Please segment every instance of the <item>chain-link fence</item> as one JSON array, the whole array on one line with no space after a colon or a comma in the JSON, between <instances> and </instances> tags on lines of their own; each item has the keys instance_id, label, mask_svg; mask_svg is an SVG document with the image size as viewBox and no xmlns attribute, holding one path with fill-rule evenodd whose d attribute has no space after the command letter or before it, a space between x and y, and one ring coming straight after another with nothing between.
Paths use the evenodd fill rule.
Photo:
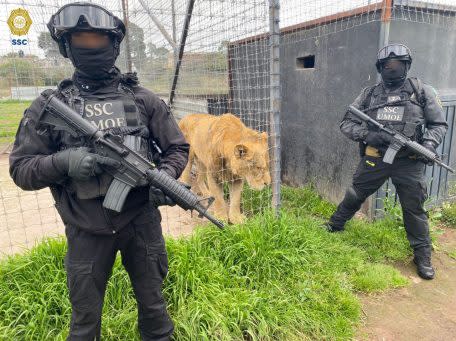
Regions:
<instances>
[{"instance_id":1,"label":"chain-link fence","mask_svg":"<svg viewBox=\"0 0 456 341\"><path fill-rule=\"evenodd\" d=\"M241 58L251 60L250 65L256 69L255 61L262 59L268 64L268 38L264 40L246 56L229 56L229 45L254 34L264 33L269 31L268 1L114 1L96 2L110 10L127 23L128 34L122 43L121 52L116 64L124 72L137 71L142 86L151 90L171 105L173 113L178 120L191 113L205 113L217 116L227 113L234 115L226 117L246 136L238 136L238 141L224 141L238 146L239 156L250 148L259 148L262 172L269 176L269 146L266 136L270 134L269 115L269 65L262 65L262 70L245 70L236 77L255 78L255 84L246 84L238 88L230 88L231 76L230 63L235 63ZM11 11L17 8L27 9L33 21L25 46L12 45L13 34L2 36L2 45L11 49L0 57L1 97L13 99L32 100L45 88L54 87L63 78L71 76L73 68L70 62L60 56L56 43L52 41L46 27L48 19L61 6L70 1L43 2L39 1L3 1L1 22L5 24ZM53 208L53 201L48 189L37 192L23 192L14 185L8 175L8 157L6 153L2 157L1 189L1 249L5 252L15 252L18 247L32 245L36 237L63 232L63 226ZM225 196L231 197L234 207L231 212L233 222L240 222L247 215L270 207L270 191L267 187L262 192L250 190L248 180L243 193L239 191L239 184L233 191L233 173L223 165L215 169L207 169L197 159L190 172L190 180L199 179L199 194L216 196L217 217L229 220L230 202ZM162 209L164 231L176 235L189 232L194 225L203 222L177 207ZM229 91L243 91L251 93L240 103L232 104ZM14 126L5 142L11 144L15 130ZM47 220L39 220L38 215L48 211ZM34 224L24 218L35 213ZM16 113L15 123L20 119L21 113ZM196 150L195 156L202 152Z\"/></svg>"},{"instance_id":2,"label":"chain-link fence","mask_svg":"<svg viewBox=\"0 0 456 341\"><path fill-rule=\"evenodd\" d=\"M223 219L238 223L248 216L280 207L280 178L293 186L313 181L322 194L334 200L339 199L349 178L356 152L337 132L340 114L363 87L374 83L377 77L374 65L377 48L390 41L407 41L417 55L417 64L424 64L436 55L426 53L426 44L432 49L442 42L442 35L449 39L454 28L455 8L450 0L433 1L305 0L134 0L112 1L95 1L126 21L129 35L123 41L117 64L122 71L137 71L142 86L153 91L170 104L173 114L184 125L204 127L204 121L217 119L227 133L216 136L204 129L195 134L186 129L186 137L192 145L192 164L189 175L197 192L217 197L216 212ZM0 132L0 151L7 151L23 110L27 105L14 100L33 100L43 88L54 87L63 78L71 76L73 68L70 62L60 56L57 45L50 37L45 25L52 14L69 1L13 0L0 0L0 43L3 48L0 54L0 98L10 100L1 102ZM0 155L0 252L15 252L19 246L29 247L37 237L62 232L63 226L53 208L53 201L48 191L24 192L15 187L8 176L8 154ZM163 211L164 230L173 234L187 233L200 221L178 208L168 208ZM31 28L26 36L14 36L6 25L11 12L18 8L27 10L32 20ZM427 77L439 87L451 88L450 66L439 72L434 65L427 71L416 69L418 75ZM443 57L448 64L454 55L453 43L448 40ZM231 147L230 153L216 153L213 158L204 157L221 145ZM206 113L212 116L189 116L194 113ZM244 179L244 187L240 187L239 179Z\"/></svg>"}]
</instances>

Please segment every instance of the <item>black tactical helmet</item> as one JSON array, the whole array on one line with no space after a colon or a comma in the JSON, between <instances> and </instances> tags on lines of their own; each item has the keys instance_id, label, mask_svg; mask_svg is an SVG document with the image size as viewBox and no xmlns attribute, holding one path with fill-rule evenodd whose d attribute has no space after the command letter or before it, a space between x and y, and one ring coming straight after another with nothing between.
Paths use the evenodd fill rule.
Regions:
<instances>
[{"instance_id":1,"label":"black tactical helmet","mask_svg":"<svg viewBox=\"0 0 456 341\"><path fill-rule=\"evenodd\" d=\"M125 36L126 30L124 23L112 13L99 5L85 2L75 2L63 6L52 16L47 26L53 39L58 43L60 52L67 59L70 53L68 36L73 32L78 31L95 31L107 33L112 37L116 48L116 52L118 55L120 43Z\"/></svg>"},{"instance_id":2,"label":"black tactical helmet","mask_svg":"<svg viewBox=\"0 0 456 341\"><path fill-rule=\"evenodd\" d=\"M408 70L410 68L412 61L411 53L410 49L406 46L402 44L388 44L378 51L376 66L378 72L382 71L381 70L381 66L387 61L392 59L397 60L401 60L406 62L408 66Z\"/></svg>"}]
</instances>

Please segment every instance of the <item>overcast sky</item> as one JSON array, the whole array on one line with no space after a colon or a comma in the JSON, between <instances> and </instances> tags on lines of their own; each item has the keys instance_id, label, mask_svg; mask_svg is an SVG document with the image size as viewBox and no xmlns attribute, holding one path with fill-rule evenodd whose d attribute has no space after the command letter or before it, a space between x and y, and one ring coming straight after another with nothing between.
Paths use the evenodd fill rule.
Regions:
<instances>
[{"instance_id":1,"label":"overcast sky","mask_svg":"<svg viewBox=\"0 0 456 341\"><path fill-rule=\"evenodd\" d=\"M267 1L263 0L196 0L195 6L190 29L188 51L205 51L225 40L236 40L267 31L268 27L268 12ZM42 50L37 47L37 39L39 32L48 30L45 25L51 16L61 5L73 1L61 0L0 0L0 55L22 49L26 55L33 54L44 57ZM283 27L373 3L382 2L377 0L281 0L281 27ZM33 21L31 28L27 36L20 37L28 39L29 43L26 47L12 46L11 41L12 37L6 22L11 11L17 8L25 8L29 13ZM150 42L171 49L168 44L144 10L138 0L129 0L129 6L130 20L144 29L146 42ZM172 35L171 0L144 0L153 14L158 17L167 31ZM187 0L175 0L175 12L177 16L177 37L180 37L180 29L186 8ZM90 1L98 3L111 10L122 19L121 0L110 0L100 1ZM444 5L456 5L456 0L429 0L428 2Z\"/></svg>"}]
</instances>

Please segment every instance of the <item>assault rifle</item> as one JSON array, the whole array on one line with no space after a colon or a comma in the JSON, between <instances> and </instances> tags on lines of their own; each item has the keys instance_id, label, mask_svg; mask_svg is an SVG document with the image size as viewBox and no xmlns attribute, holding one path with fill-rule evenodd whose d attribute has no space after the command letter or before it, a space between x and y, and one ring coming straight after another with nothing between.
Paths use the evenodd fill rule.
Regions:
<instances>
[{"instance_id":1,"label":"assault rifle","mask_svg":"<svg viewBox=\"0 0 456 341\"><path fill-rule=\"evenodd\" d=\"M384 155L383 160L385 163L392 164L396 155L401 148L406 147L418 156L435 163L453 173L454 169L443 163L439 155L433 152L399 132L380 123L370 117L360 110L353 106L349 106L349 111L363 121L392 136L392 139L390 144Z\"/></svg>"},{"instance_id":2,"label":"assault rifle","mask_svg":"<svg viewBox=\"0 0 456 341\"><path fill-rule=\"evenodd\" d=\"M120 213L130 190L135 187L148 185L158 187L179 206L185 210L194 210L198 212L200 217L205 217L218 227L223 228L224 224L207 212L214 199L212 197L205 199L200 198L193 193L183 184L176 180L165 172L160 170L152 163L137 152L123 143L121 136L113 134L108 131L102 131L83 118L74 110L54 95L47 96L43 93L47 100L39 116L39 125L43 124L52 126L56 130L68 131L72 136L86 139L97 154L114 159L120 163L120 167L112 170L106 169L113 177L103 202L104 207ZM207 206L202 204L207 199Z\"/></svg>"}]
</instances>

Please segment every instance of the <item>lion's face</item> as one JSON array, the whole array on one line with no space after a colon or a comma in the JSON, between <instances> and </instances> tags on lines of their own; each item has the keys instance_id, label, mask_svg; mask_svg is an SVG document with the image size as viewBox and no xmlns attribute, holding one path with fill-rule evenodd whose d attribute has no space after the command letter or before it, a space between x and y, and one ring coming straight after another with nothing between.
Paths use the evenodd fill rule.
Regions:
<instances>
[{"instance_id":1,"label":"lion's face","mask_svg":"<svg viewBox=\"0 0 456 341\"><path fill-rule=\"evenodd\" d=\"M255 132L250 136L234 147L234 157L231 161L232 172L241 178L245 179L250 187L256 190L260 190L271 183L271 180L269 168L269 160L268 141L266 133L259 133Z\"/></svg>"}]
</instances>

